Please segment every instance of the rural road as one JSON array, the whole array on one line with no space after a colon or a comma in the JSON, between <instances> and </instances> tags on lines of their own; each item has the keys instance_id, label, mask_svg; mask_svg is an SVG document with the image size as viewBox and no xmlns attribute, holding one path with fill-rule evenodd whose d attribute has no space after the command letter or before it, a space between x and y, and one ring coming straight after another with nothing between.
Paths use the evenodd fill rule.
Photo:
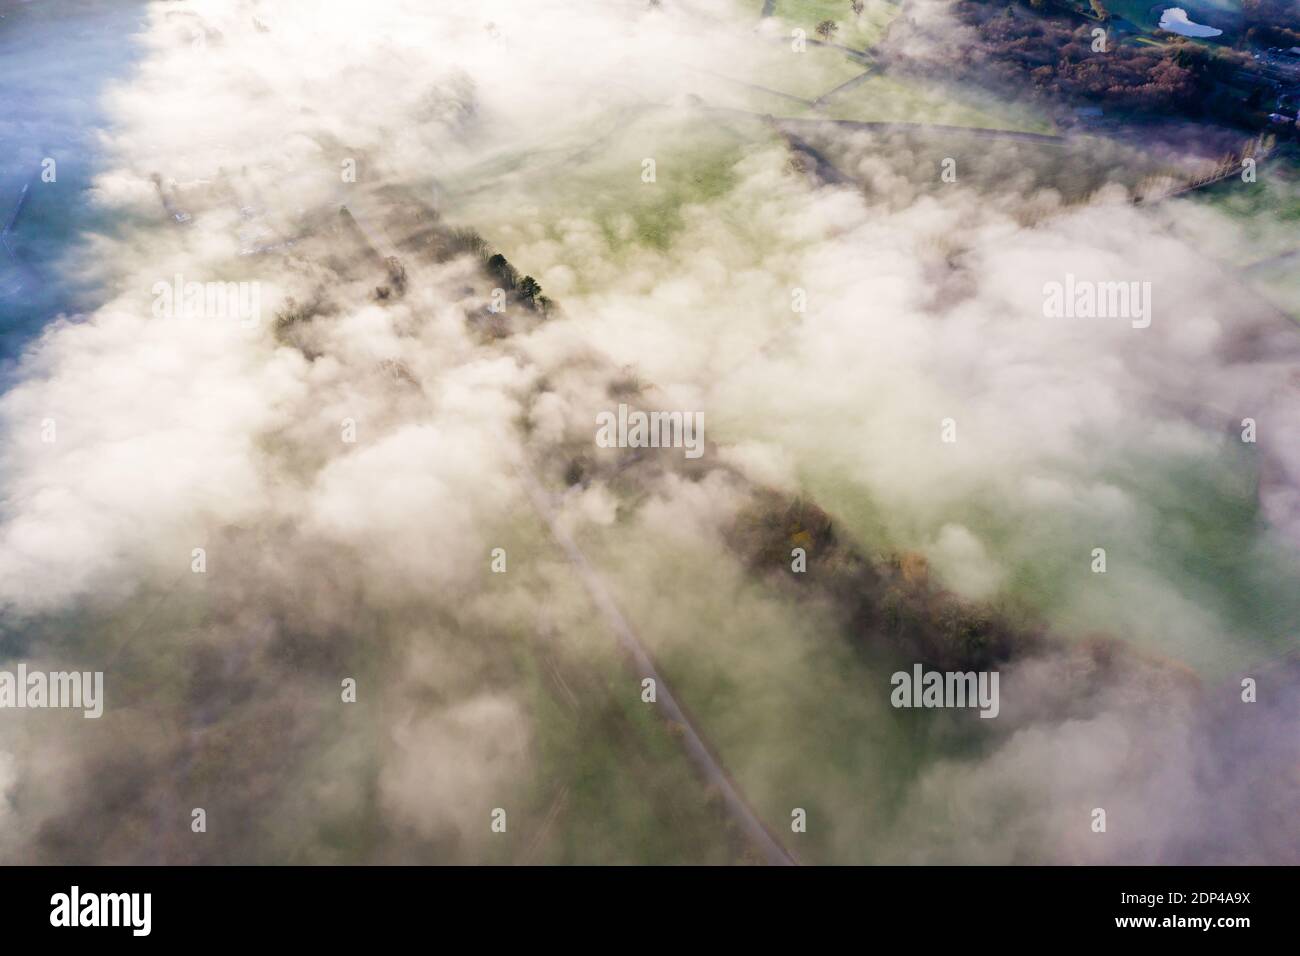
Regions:
<instances>
[{"instance_id":1,"label":"rural road","mask_svg":"<svg viewBox=\"0 0 1300 956\"><path fill-rule=\"evenodd\" d=\"M593 601L636 671L639 680L649 678L655 680L656 706L665 719L681 727L683 744L690 759L707 783L719 793L728 814L769 865L798 865L796 861L776 839L745 800L737 787L681 707L647 651L622 614L604 582L573 539L556 519L549 496L527 465L522 465L519 471L532 504L576 570Z\"/></svg>"}]
</instances>

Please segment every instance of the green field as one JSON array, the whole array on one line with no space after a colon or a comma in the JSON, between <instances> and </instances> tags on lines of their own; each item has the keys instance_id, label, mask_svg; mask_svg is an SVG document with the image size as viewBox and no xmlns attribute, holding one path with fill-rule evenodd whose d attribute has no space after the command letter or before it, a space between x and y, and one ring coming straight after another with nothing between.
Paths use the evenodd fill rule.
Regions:
<instances>
[{"instance_id":1,"label":"green field","mask_svg":"<svg viewBox=\"0 0 1300 956\"><path fill-rule=\"evenodd\" d=\"M610 113L603 134L537 155L526 150L501 156L494 162L441 174L439 179L454 199L445 210L452 221L471 224L511 260L528 244L554 237L562 224L579 216L599 228L604 245L614 257L634 249L665 249L682 226L685 209L716 198L734 186L736 164L755 147L756 121L742 114L718 113L680 114L647 107L636 114ZM645 160L655 160L654 182L642 181ZM572 291L582 291L583 276Z\"/></svg>"},{"instance_id":2,"label":"green field","mask_svg":"<svg viewBox=\"0 0 1300 956\"><path fill-rule=\"evenodd\" d=\"M868 50L879 41L887 27L899 13L900 6L880 0L864 0L864 9L861 15L854 14L848 0L776 0L775 15L792 26L805 29L810 38L821 39L813 32L819 22L833 20L839 28L829 41L859 50Z\"/></svg>"},{"instance_id":3,"label":"green field","mask_svg":"<svg viewBox=\"0 0 1300 956\"><path fill-rule=\"evenodd\" d=\"M802 52L795 53L788 44L773 44L755 52L757 81L755 85L802 99L811 101L864 72L866 66L848 55L835 49L810 45Z\"/></svg>"},{"instance_id":4,"label":"green field","mask_svg":"<svg viewBox=\"0 0 1300 956\"><path fill-rule=\"evenodd\" d=\"M881 73L861 58L830 46L811 44L798 53L785 41L755 34L747 63L696 71L695 95L702 112L692 116L652 105L610 114L594 138L590 126L572 140L548 143L545 149L512 148L472 168L436 172L450 200L446 211L453 220L476 225L489 241L512 260L535 244L559 240L562 224L578 210L602 232L607 247L616 257L631 249L667 249L691 207L715 199L735 185L737 163L766 143L782 147L774 132L766 140L754 121L763 117L842 120L1001 129L1040 133L1055 132L1051 121L1031 103L1004 101L971 87ZM852 17L847 0L778 0L775 14L792 23L816 22L842 7ZM863 11L861 37L877 37L899 9L884 0L875 0ZM642 162L653 157L658 173L653 188L641 182ZM588 279L577 275L569 293L582 292ZM501 202L503 192L519 197L517 202Z\"/></svg>"},{"instance_id":5,"label":"green field","mask_svg":"<svg viewBox=\"0 0 1300 956\"><path fill-rule=\"evenodd\" d=\"M860 85L831 97L823 104L820 114L828 118L863 121L902 122L992 128L1044 133L1055 132L1052 123L1040 112L1025 105L1001 102L990 96L983 96L973 91L947 86L927 85L911 80L900 80L887 75L870 77Z\"/></svg>"},{"instance_id":6,"label":"green field","mask_svg":"<svg viewBox=\"0 0 1300 956\"><path fill-rule=\"evenodd\" d=\"M1054 132L1052 124L1041 112L1022 103L1010 104L966 88L879 75L873 65L836 47L811 44L801 53L792 52L788 43L780 43L760 55L757 83L712 94L709 102L781 117L814 117L872 122L906 122L1010 129L1035 132ZM840 26L831 43L868 52L883 36L890 23L900 14L901 6L882 0L866 0L862 15L853 14L848 0L776 0L773 15L789 26L806 29L810 39L818 39L813 30L820 21L832 19ZM859 84L838 89L865 74L871 74Z\"/></svg>"},{"instance_id":7,"label":"green field","mask_svg":"<svg viewBox=\"0 0 1300 956\"><path fill-rule=\"evenodd\" d=\"M1219 261L1240 271L1248 285L1278 307L1300 321L1300 256L1292 256L1300 247L1300 174L1294 160L1281 156L1260 165L1257 183L1247 184L1233 178L1193 195L1191 201L1230 216L1242 232L1229 237L1218 247L1206 251Z\"/></svg>"}]
</instances>

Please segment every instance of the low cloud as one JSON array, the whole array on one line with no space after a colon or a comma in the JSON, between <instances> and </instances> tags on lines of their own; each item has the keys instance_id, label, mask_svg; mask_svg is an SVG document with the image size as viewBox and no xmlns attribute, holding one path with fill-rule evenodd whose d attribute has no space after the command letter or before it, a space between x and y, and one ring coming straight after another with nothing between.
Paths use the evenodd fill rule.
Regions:
<instances>
[{"instance_id":1,"label":"low cloud","mask_svg":"<svg viewBox=\"0 0 1300 956\"><path fill-rule=\"evenodd\" d=\"M779 830L791 807L814 803L826 826L811 859L925 862L1190 862L1212 799L1236 808L1255 798L1219 778L1232 716L1204 696L1280 650L1300 527L1295 328L1201 250L1198 236L1240 234L1233 221L1184 202L1134 207L1123 187L1079 203L1027 171L1014 185L926 180L931 143L828 125L808 135L845 178L829 184L792 165L789 141L760 116L732 113L735 81L762 83L744 53L764 41L731 3L483 4L441 12L408 0L382 0L360 17L306 3L152 4L137 69L111 92L95 201L115 223L79 248L102 282L102 305L49 326L23 357L0 403L0 597L9 657L33 651L106 673L105 729L79 738L64 724L4 726L0 747L6 858L42 861L435 861L619 859L638 852L637 825L680 807L683 852L732 859L714 818L672 787L692 778L670 730L638 725L639 683L624 672L590 597L530 503L526 474L535 467L561 525L579 542L765 819ZM959 756L945 729L928 742L886 713L888 681L830 595L774 588L726 542L765 488L818 503L848 545L874 562L921 556L933 587L1053 635L1053 642L1007 669L998 724ZM621 403L703 413L709 426L702 462L595 447L595 420ZM263 320L254 326L152 315L149 290L180 272L199 281L258 281ZM1152 324L1043 317L1042 287L1065 276L1152 283ZM513 335L490 334L493 274L441 244L472 228L559 304L545 320L513 301ZM1251 862L1278 854L1243 823L1212 848L1215 861ZM610 769L648 761L663 775L637 790ZM1122 666L1099 665L1098 632L1120 640ZM502 806L518 842L495 842L488 815ZM1092 841L1086 815L1110 807L1110 837ZM188 831L192 807L208 809L212 842ZM1210 776L1214 795L1167 802ZM70 843L72 820L95 819L87 841ZM1258 444L1239 441L1244 417L1261 422ZM863 767L888 767L863 797ZM357 703L340 699L343 679L357 680ZM509 555L505 574L489 568L495 547ZM1000 144L1010 162L1043 160Z\"/></svg>"}]
</instances>

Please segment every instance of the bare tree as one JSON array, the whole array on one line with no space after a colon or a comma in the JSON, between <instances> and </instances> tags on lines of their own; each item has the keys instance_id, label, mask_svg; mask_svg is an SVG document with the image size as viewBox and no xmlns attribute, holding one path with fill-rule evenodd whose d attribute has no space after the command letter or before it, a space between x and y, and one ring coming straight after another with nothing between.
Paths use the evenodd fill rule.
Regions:
<instances>
[{"instance_id":1,"label":"bare tree","mask_svg":"<svg viewBox=\"0 0 1300 956\"><path fill-rule=\"evenodd\" d=\"M817 34L822 37L823 41L829 42L834 35L838 30L838 25L835 21L827 19L818 23L815 29Z\"/></svg>"}]
</instances>

